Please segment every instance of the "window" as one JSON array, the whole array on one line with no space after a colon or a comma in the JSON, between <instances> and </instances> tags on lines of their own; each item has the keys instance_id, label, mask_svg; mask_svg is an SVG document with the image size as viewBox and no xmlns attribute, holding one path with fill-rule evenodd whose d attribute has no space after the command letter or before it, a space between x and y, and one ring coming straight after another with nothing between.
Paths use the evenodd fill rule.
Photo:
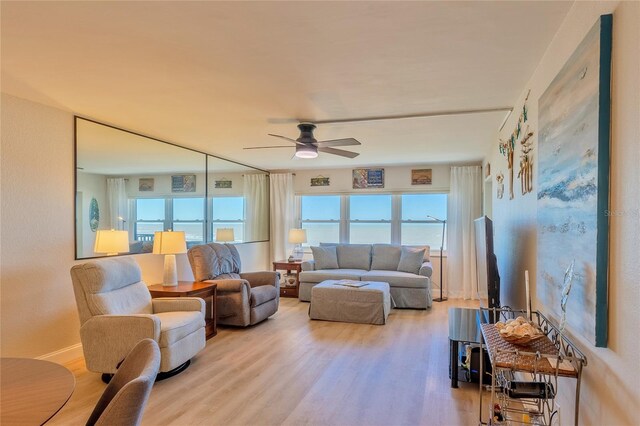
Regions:
<instances>
[{"instance_id":1,"label":"window","mask_svg":"<svg viewBox=\"0 0 640 426\"><path fill-rule=\"evenodd\" d=\"M329 243L336 243L340 242L341 205L341 196L324 196L302 196L300 200L301 208L301 224L302 228L307 230L307 243L303 246L317 246L320 242Z\"/></svg>"},{"instance_id":2,"label":"window","mask_svg":"<svg viewBox=\"0 0 640 426\"><path fill-rule=\"evenodd\" d=\"M245 223L244 206L244 197L213 197L211 200L212 204L211 213L212 217L211 224L212 222L210 240L214 242L217 228L232 228L234 231L235 242L244 242L244 227Z\"/></svg>"},{"instance_id":3,"label":"window","mask_svg":"<svg viewBox=\"0 0 640 426\"><path fill-rule=\"evenodd\" d=\"M175 231L185 231L185 238L187 242L204 242L204 198L174 198L172 201L172 229Z\"/></svg>"},{"instance_id":4,"label":"window","mask_svg":"<svg viewBox=\"0 0 640 426\"><path fill-rule=\"evenodd\" d=\"M134 232L134 239L142 241L153 241L154 232L164 230L165 212L165 200L161 198L157 198L153 199L135 199L136 217Z\"/></svg>"},{"instance_id":5,"label":"window","mask_svg":"<svg viewBox=\"0 0 640 426\"><path fill-rule=\"evenodd\" d=\"M437 219L446 220L447 214L447 194L403 194L401 197L401 226L400 239L402 244L409 245L428 245L433 249L440 249L442 242L442 233L443 227L441 223L427 216L431 216ZM446 234L445 236L445 248L446 246Z\"/></svg>"},{"instance_id":6,"label":"window","mask_svg":"<svg viewBox=\"0 0 640 426\"><path fill-rule=\"evenodd\" d=\"M329 243L333 242L370 244L375 243L385 243L409 245L427 245L436 250L440 248L442 241L442 223L427 216L442 220L447 218L447 194L395 194L319 195L300 195L300 219L301 227L307 230L307 243L305 247L318 245L322 242Z\"/></svg>"},{"instance_id":7,"label":"window","mask_svg":"<svg viewBox=\"0 0 640 426\"><path fill-rule=\"evenodd\" d=\"M391 225L392 219L392 195L351 195L349 199L350 222L349 227L349 239L350 243L391 243L392 239Z\"/></svg>"}]
</instances>

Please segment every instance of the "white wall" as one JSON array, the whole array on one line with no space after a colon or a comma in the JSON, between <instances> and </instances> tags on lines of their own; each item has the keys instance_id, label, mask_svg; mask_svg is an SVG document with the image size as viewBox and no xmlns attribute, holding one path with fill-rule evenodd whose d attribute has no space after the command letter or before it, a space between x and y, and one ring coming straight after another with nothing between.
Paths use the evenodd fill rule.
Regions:
<instances>
[{"instance_id":1,"label":"white wall","mask_svg":"<svg viewBox=\"0 0 640 426\"><path fill-rule=\"evenodd\" d=\"M296 194L343 193L364 193L387 192L448 192L449 188L450 172L451 165L436 165L421 164L412 166L397 166L385 167L385 188L381 189L374 188L368 189L352 189L352 168L320 169L304 169L295 171L294 185ZM411 185L411 169L426 169L432 168L432 185ZM310 179L319 176L330 177L330 187L311 187Z\"/></svg>"},{"instance_id":2,"label":"white wall","mask_svg":"<svg viewBox=\"0 0 640 426\"><path fill-rule=\"evenodd\" d=\"M79 322L69 272L74 262L74 216L73 113L3 94L1 98L1 149L0 228L2 255L0 262L0 296L1 357L36 357L79 344ZM245 271L269 269L269 242L238 245ZM134 256L142 268L144 280L150 284L162 281L162 256L148 254ZM192 279L186 255L178 257L179 279Z\"/></svg>"},{"instance_id":3,"label":"white wall","mask_svg":"<svg viewBox=\"0 0 640 426\"><path fill-rule=\"evenodd\" d=\"M77 187L77 191L80 195L82 204L78 212L82 214L77 223L82 225L77 227L80 234L77 248L78 252L78 257L91 257L96 255L93 249L95 244L96 232L90 229L90 207L91 199L95 198L99 207L99 216L100 218L99 229L108 229L110 226L110 214L107 202L107 197L106 176L98 174L82 172L78 171Z\"/></svg>"},{"instance_id":4,"label":"white wall","mask_svg":"<svg viewBox=\"0 0 640 426\"><path fill-rule=\"evenodd\" d=\"M537 183L537 115L538 99L601 14L613 13L612 117L611 168L611 210L621 214L610 218L609 337L608 348L597 348L580 336L569 333L588 358L588 365L584 371L580 411L580 424L607 425L637 424L637 413L640 408L640 395L635 382L640 344L637 334L640 329L640 269L638 260L640 225L639 169L640 161L640 48L640 2L575 2L516 104L516 109L500 136L505 139L513 129L527 92L531 88L531 94L528 102L530 123L536 134L534 138L534 191L522 197L519 191L519 180L514 181L515 200L508 200L506 159L498 153L497 141L489 157L493 175L502 170L505 176L505 197L499 201L496 197L494 180L493 209L496 251L503 285L502 303L524 308L523 279L525 269L529 269L535 296L536 257ZM573 383L564 380L559 386L562 424L573 424ZM534 297L534 306L544 312L548 309Z\"/></svg>"}]
</instances>

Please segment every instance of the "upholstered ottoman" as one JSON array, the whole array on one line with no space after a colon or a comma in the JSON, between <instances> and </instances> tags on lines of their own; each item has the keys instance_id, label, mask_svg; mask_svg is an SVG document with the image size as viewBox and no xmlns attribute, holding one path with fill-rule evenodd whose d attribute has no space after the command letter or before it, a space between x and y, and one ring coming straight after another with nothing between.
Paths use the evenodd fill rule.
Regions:
<instances>
[{"instance_id":1,"label":"upholstered ottoman","mask_svg":"<svg viewBox=\"0 0 640 426\"><path fill-rule=\"evenodd\" d=\"M389 283L369 281L367 285L357 288L337 284L337 280L325 280L311 289L311 301L309 311L310 319L358 323L385 325L391 307Z\"/></svg>"}]
</instances>

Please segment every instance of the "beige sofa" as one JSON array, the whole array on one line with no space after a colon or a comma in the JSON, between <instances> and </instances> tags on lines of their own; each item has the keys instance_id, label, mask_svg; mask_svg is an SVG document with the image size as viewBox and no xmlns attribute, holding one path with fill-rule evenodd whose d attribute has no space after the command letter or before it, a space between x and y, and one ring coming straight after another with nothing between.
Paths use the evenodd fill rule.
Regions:
<instances>
[{"instance_id":1,"label":"beige sofa","mask_svg":"<svg viewBox=\"0 0 640 426\"><path fill-rule=\"evenodd\" d=\"M357 244L320 244L321 247L336 246L338 268L322 269L317 268L315 260L303 261L300 276L299 301L311 301L311 289L322 281L348 279L352 280L388 282L393 304L396 308L406 308L425 309L432 306L431 285L432 266L429 256L429 246L416 247L412 246L407 248L419 249L424 248L425 252L422 263L414 273L397 271L403 246L384 244L363 245Z\"/></svg>"}]
</instances>

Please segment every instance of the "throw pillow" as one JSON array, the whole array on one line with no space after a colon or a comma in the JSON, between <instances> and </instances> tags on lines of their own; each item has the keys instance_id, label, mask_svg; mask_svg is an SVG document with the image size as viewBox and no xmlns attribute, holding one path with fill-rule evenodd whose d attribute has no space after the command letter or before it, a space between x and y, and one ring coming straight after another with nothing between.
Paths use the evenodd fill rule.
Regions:
<instances>
[{"instance_id":1,"label":"throw pillow","mask_svg":"<svg viewBox=\"0 0 640 426\"><path fill-rule=\"evenodd\" d=\"M397 271L406 272L415 274L419 274L420 267L421 267L423 262L425 253L425 249L413 249L406 247L402 247L400 259L397 269Z\"/></svg>"},{"instance_id":2,"label":"throw pillow","mask_svg":"<svg viewBox=\"0 0 640 426\"><path fill-rule=\"evenodd\" d=\"M328 269L338 269L338 263L336 247L335 246L315 247L312 246L311 248L313 256L315 263L315 270Z\"/></svg>"}]
</instances>

